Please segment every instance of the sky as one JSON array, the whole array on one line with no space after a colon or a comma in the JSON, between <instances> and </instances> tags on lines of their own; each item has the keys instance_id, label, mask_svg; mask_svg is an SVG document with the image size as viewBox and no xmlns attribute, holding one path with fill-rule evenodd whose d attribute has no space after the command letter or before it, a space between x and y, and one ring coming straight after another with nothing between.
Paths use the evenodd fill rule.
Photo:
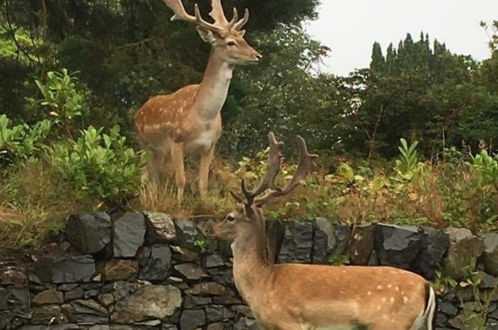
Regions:
<instances>
[{"instance_id":1,"label":"sky","mask_svg":"<svg viewBox=\"0 0 498 330\"><path fill-rule=\"evenodd\" d=\"M357 68L369 67L372 44L376 41L380 43L384 51L392 41L395 45L410 32L415 40L418 40L421 31L429 34L431 40L436 39L445 43L450 51L459 54L470 55L476 59L481 60L488 57L490 53L487 45L489 37L484 29L480 27L480 21L491 22L498 19L498 0L321 0L321 4L318 10L319 16L318 20L307 23L306 28L313 38L320 41L333 51L320 67L322 71L330 72L340 75L345 75Z\"/></svg>"}]
</instances>

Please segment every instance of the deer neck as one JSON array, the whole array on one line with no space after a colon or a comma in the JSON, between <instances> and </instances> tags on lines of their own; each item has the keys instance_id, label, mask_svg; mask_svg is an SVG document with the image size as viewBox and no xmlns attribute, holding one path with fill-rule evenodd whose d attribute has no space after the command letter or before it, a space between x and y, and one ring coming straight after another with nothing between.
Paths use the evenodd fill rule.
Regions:
<instances>
[{"instance_id":1,"label":"deer neck","mask_svg":"<svg viewBox=\"0 0 498 330\"><path fill-rule=\"evenodd\" d=\"M264 290L262 280L269 278L273 265L269 260L267 254L267 239L264 224L257 226L236 238L232 245L232 250L234 258L233 267L234 280L238 290L247 303L251 304L256 298L260 290Z\"/></svg>"},{"instance_id":2,"label":"deer neck","mask_svg":"<svg viewBox=\"0 0 498 330\"><path fill-rule=\"evenodd\" d=\"M227 97L229 87L233 73L234 65L228 64L216 50L212 50L207 67L200 85L196 98L196 107L201 119L208 120L214 120L220 111Z\"/></svg>"}]
</instances>

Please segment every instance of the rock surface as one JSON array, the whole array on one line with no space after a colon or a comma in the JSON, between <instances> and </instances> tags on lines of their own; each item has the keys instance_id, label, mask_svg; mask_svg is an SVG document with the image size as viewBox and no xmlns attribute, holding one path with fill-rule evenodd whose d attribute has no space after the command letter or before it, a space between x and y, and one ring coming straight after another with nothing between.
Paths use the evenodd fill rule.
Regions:
<instances>
[{"instance_id":1,"label":"rock surface","mask_svg":"<svg viewBox=\"0 0 498 330\"><path fill-rule=\"evenodd\" d=\"M55 259L51 257L43 257L37 260L34 265L35 271L35 275L42 281L46 283L63 283L90 282L95 272L95 263L93 257L89 255L85 255L83 256L79 256Z\"/></svg>"},{"instance_id":2,"label":"rock surface","mask_svg":"<svg viewBox=\"0 0 498 330\"><path fill-rule=\"evenodd\" d=\"M147 228L146 243L151 244L173 242L176 240L177 236L175 224L171 216L164 213L156 212L146 212L146 219Z\"/></svg>"},{"instance_id":3,"label":"rock surface","mask_svg":"<svg viewBox=\"0 0 498 330\"><path fill-rule=\"evenodd\" d=\"M485 269L490 275L498 276L498 233L490 233L483 235L483 239L484 249L482 258L484 263Z\"/></svg>"},{"instance_id":4,"label":"rock surface","mask_svg":"<svg viewBox=\"0 0 498 330\"><path fill-rule=\"evenodd\" d=\"M144 227L135 219L128 223L124 231L140 237L136 241L123 243L129 257L113 257L108 252L115 246L111 244L93 256L89 255L59 258L41 257L34 265L18 264L14 261L0 261L0 329L45 330L50 322L49 328L55 330L138 330L219 329L236 330L257 329L251 310L238 296L232 275L233 256L228 246L214 241L201 251L196 245L197 232L192 221L178 220L175 227L176 238L151 238L149 226L144 236ZM440 261L449 250L450 238L453 249L460 244L458 248L467 252L475 247L463 244L468 239L488 240L483 246L484 253L493 253L495 246L493 234L475 236L466 230L450 229L448 234L431 228L387 225L337 225L324 218L306 222L272 221L272 243L275 248L270 253L281 251L288 260L300 260L305 263L326 263L338 256L337 262L347 259L352 264L397 264L428 276L441 266ZM469 260L453 252L455 260L467 260L476 261L475 273L481 280L476 288L472 285L451 287L444 272L438 279L450 289L440 297L435 329L456 329L452 325L471 330L479 325L474 320L468 322L481 306L476 301L476 291L485 298L498 283L497 277L488 272L491 263L473 251ZM498 323L498 293L494 293L488 308L487 329L494 329ZM72 254L75 249L65 247L51 255ZM65 243L66 235L59 241ZM124 216L115 221L122 221Z\"/></svg>"},{"instance_id":5,"label":"rock surface","mask_svg":"<svg viewBox=\"0 0 498 330\"><path fill-rule=\"evenodd\" d=\"M0 261L0 285L12 285L16 287L22 287L26 284L27 278L25 273L25 269L21 267L15 267L6 265L4 266ZM38 282L37 284L39 284L39 280Z\"/></svg>"},{"instance_id":6,"label":"rock surface","mask_svg":"<svg viewBox=\"0 0 498 330\"><path fill-rule=\"evenodd\" d=\"M114 231L113 249L115 257L134 257L139 248L144 244L146 228L144 215L140 213L134 213L128 212L123 215L114 222L113 233Z\"/></svg>"},{"instance_id":7,"label":"rock surface","mask_svg":"<svg viewBox=\"0 0 498 330\"><path fill-rule=\"evenodd\" d=\"M78 323L103 324L108 322L109 317L107 309L102 306L93 300L89 299L90 300L76 300L71 302L65 309L65 313L68 317L71 322Z\"/></svg>"},{"instance_id":8,"label":"rock surface","mask_svg":"<svg viewBox=\"0 0 498 330\"><path fill-rule=\"evenodd\" d=\"M111 316L111 321L122 323L133 322L139 322L151 319L164 319L173 315L177 308L181 306L182 299L180 289L169 285L150 285L143 287L115 305L114 310Z\"/></svg>"},{"instance_id":9,"label":"rock surface","mask_svg":"<svg viewBox=\"0 0 498 330\"><path fill-rule=\"evenodd\" d=\"M450 245L450 239L448 234L442 231L423 226L425 227L421 227L423 238L422 249L420 254L415 261L415 270L426 278L430 280L434 279L435 275L435 271L441 263Z\"/></svg>"},{"instance_id":10,"label":"rock surface","mask_svg":"<svg viewBox=\"0 0 498 330\"><path fill-rule=\"evenodd\" d=\"M46 325L50 323L58 324L59 323L63 323L67 320L65 316L62 312L60 305L43 305L41 306L36 306L32 308L32 314L31 323L34 324Z\"/></svg>"},{"instance_id":11,"label":"rock surface","mask_svg":"<svg viewBox=\"0 0 498 330\"><path fill-rule=\"evenodd\" d=\"M198 231L194 224L191 221L183 219L175 219L174 222L177 234L177 244L183 247L191 248L195 248L195 241L198 237Z\"/></svg>"},{"instance_id":12,"label":"rock surface","mask_svg":"<svg viewBox=\"0 0 498 330\"><path fill-rule=\"evenodd\" d=\"M458 280L464 279L466 276L466 272L474 270L477 264L477 259L480 257L484 250L484 246L483 241L471 233L469 229L455 228L449 228L444 231L449 235L450 241L450 245L445 262L444 273L448 276Z\"/></svg>"},{"instance_id":13,"label":"rock surface","mask_svg":"<svg viewBox=\"0 0 498 330\"><path fill-rule=\"evenodd\" d=\"M169 275L169 270L171 266L172 256L171 250L169 246L156 244L150 247L146 247L140 252L139 259L140 269L138 278L151 281L157 281L166 280Z\"/></svg>"},{"instance_id":14,"label":"rock surface","mask_svg":"<svg viewBox=\"0 0 498 330\"><path fill-rule=\"evenodd\" d=\"M313 225L311 221L304 221L300 222L295 222L289 223L286 227L286 229L283 243L280 249L279 262L284 263L305 263L309 262L312 252Z\"/></svg>"},{"instance_id":15,"label":"rock surface","mask_svg":"<svg viewBox=\"0 0 498 330\"><path fill-rule=\"evenodd\" d=\"M97 212L95 213L88 213L77 215L73 215L67 218L65 226L65 233L68 240L71 244L77 248L84 254L94 254L101 251L110 243L111 237L111 229L112 225L110 216L104 212Z\"/></svg>"},{"instance_id":16,"label":"rock surface","mask_svg":"<svg viewBox=\"0 0 498 330\"><path fill-rule=\"evenodd\" d=\"M183 277L187 280L191 280L195 281L207 276L206 272L199 266L195 264L189 263L185 263L183 264L175 265L174 268Z\"/></svg>"},{"instance_id":17,"label":"rock surface","mask_svg":"<svg viewBox=\"0 0 498 330\"><path fill-rule=\"evenodd\" d=\"M408 226L381 225L376 225L376 230L375 234L376 238L376 245L377 255L380 265L389 265L398 267L403 269L412 270L414 267L414 262L422 250L423 242L423 238L417 227Z\"/></svg>"},{"instance_id":18,"label":"rock surface","mask_svg":"<svg viewBox=\"0 0 498 330\"><path fill-rule=\"evenodd\" d=\"M375 238L375 226L371 225L360 225L352 229L352 233L348 247L348 251L347 255L349 260L352 265L366 265L369 263L374 246Z\"/></svg>"},{"instance_id":19,"label":"rock surface","mask_svg":"<svg viewBox=\"0 0 498 330\"><path fill-rule=\"evenodd\" d=\"M49 289L39 293L32 299L32 303L35 305L56 304L61 304L64 302L63 293L54 289Z\"/></svg>"},{"instance_id":20,"label":"rock surface","mask_svg":"<svg viewBox=\"0 0 498 330\"><path fill-rule=\"evenodd\" d=\"M127 280L132 279L136 277L138 272L138 260L115 259L106 262L104 266L103 273L104 281L110 282L113 281Z\"/></svg>"},{"instance_id":21,"label":"rock surface","mask_svg":"<svg viewBox=\"0 0 498 330\"><path fill-rule=\"evenodd\" d=\"M206 323L206 316L204 311L200 309L196 309L194 310L184 310L182 313L180 321L181 329L184 330L192 330L196 329L200 327Z\"/></svg>"}]
</instances>

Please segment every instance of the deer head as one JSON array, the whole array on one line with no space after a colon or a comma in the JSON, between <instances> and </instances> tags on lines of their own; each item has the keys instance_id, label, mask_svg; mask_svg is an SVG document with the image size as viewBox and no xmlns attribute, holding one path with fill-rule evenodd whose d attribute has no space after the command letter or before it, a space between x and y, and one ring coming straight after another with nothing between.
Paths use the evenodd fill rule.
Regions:
<instances>
[{"instance_id":1,"label":"deer head","mask_svg":"<svg viewBox=\"0 0 498 330\"><path fill-rule=\"evenodd\" d=\"M305 140L301 136L297 136L297 145L299 153L299 158L298 167L292 178L284 188L280 187L276 185L275 180L280 171L281 160L283 156L281 151L283 143L276 140L274 133L270 132L268 135L269 143L269 150L267 171L257 186L249 190L244 180L241 181L241 189L242 195L230 191L231 195L235 198L238 204L222 221L214 223L210 235L223 240L232 241L244 234L250 232L254 232L254 226L264 231L264 217L261 207L275 198L287 195L294 190L313 168L313 160L317 158L317 154L309 154Z\"/></svg>"},{"instance_id":2,"label":"deer head","mask_svg":"<svg viewBox=\"0 0 498 330\"><path fill-rule=\"evenodd\" d=\"M211 0L212 9L210 15L215 23L208 22L202 18L198 5L195 3L195 15L193 16L187 13L181 1L182 0L162 0L168 7L174 11L174 15L170 20L181 20L195 24L198 32L202 40L210 44L215 52L219 53L226 62L233 65L240 65L254 63L258 62L262 57L259 53L246 42L243 37L246 31L242 29L249 19L249 10L245 9L244 17L240 19L236 8L233 9L233 16L232 20L228 21L223 11L221 0Z\"/></svg>"}]
</instances>

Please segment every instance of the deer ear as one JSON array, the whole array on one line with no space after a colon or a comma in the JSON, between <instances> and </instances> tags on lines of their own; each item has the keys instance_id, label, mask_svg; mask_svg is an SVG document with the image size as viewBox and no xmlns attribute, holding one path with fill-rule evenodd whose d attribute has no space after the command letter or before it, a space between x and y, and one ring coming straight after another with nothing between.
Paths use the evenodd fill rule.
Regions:
<instances>
[{"instance_id":1,"label":"deer ear","mask_svg":"<svg viewBox=\"0 0 498 330\"><path fill-rule=\"evenodd\" d=\"M214 44L215 43L217 39L215 35L211 30L205 29L199 26L196 27L196 28L199 35L203 41L210 44Z\"/></svg>"}]
</instances>

